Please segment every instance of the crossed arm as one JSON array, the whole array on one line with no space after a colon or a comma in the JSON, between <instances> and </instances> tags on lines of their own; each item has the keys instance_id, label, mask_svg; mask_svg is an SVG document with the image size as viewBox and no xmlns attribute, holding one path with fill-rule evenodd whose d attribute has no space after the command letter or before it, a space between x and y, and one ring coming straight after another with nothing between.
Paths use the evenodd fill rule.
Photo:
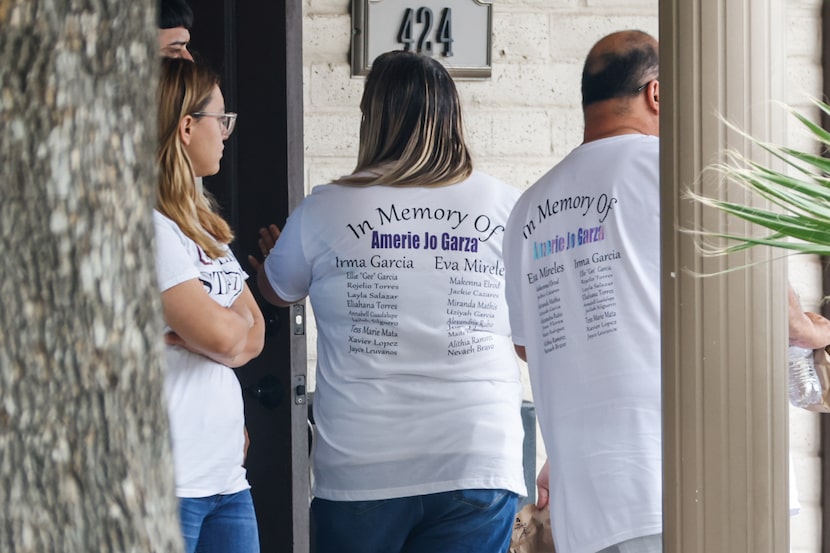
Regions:
<instances>
[{"instance_id":1,"label":"crossed arm","mask_svg":"<svg viewBox=\"0 0 830 553\"><path fill-rule=\"evenodd\" d=\"M223 307L210 298L198 279L191 279L170 288L162 293L163 316L174 332L166 334L165 340L168 344L180 346L232 368L241 366L260 354L264 345L264 320L253 296L246 284L241 294L230 307Z\"/></svg>"}]
</instances>

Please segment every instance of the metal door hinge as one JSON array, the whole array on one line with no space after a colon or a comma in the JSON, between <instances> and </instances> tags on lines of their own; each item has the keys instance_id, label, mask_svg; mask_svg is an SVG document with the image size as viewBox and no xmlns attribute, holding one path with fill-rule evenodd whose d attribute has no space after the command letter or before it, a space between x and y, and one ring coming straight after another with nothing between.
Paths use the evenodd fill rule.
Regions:
<instances>
[{"instance_id":1,"label":"metal door hinge","mask_svg":"<svg viewBox=\"0 0 830 553\"><path fill-rule=\"evenodd\" d=\"M304 305L292 305L292 326L294 335L305 335L305 324Z\"/></svg>"}]
</instances>

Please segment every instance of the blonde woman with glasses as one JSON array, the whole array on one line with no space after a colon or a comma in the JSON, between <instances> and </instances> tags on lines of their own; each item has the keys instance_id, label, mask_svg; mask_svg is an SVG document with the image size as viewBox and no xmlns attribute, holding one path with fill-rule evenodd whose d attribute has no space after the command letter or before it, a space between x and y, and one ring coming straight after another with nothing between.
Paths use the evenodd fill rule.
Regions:
<instances>
[{"instance_id":1,"label":"blonde woman with glasses","mask_svg":"<svg viewBox=\"0 0 830 553\"><path fill-rule=\"evenodd\" d=\"M226 112L217 76L204 67L184 59L164 59L159 86L159 131L157 206L154 216L156 232L156 263L165 323L166 360L165 387L172 437L176 487L186 552L207 551L242 553L259 553L257 525L243 461L244 418L241 388L232 368L241 366L261 353L264 342L263 317L245 281L247 276L228 247L233 237L228 224L217 212L213 201L196 183L196 178L215 174L219 169L225 142L233 130L236 114Z\"/></svg>"},{"instance_id":2,"label":"blonde woman with glasses","mask_svg":"<svg viewBox=\"0 0 830 553\"><path fill-rule=\"evenodd\" d=\"M281 236L275 226L261 232L264 254L277 242L258 271L258 287L272 304L285 305L310 296L318 327L317 385L314 400L316 431L313 455L314 482L312 512L318 553L506 553L519 494L525 494L522 466L521 382L507 321L501 233L520 191L474 169L463 136L459 98L452 79L441 64L427 56L393 51L376 59L364 87L358 163L353 173L314 190L289 217Z\"/></svg>"}]
</instances>

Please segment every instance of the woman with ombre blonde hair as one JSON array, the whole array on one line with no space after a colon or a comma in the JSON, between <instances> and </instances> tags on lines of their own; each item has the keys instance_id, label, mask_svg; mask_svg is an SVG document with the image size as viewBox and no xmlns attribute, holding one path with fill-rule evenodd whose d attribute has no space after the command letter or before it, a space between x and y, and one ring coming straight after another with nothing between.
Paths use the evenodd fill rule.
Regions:
<instances>
[{"instance_id":1,"label":"woman with ombre blonde hair","mask_svg":"<svg viewBox=\"0 0 830 553\"><path fill-rule=\"evenodd\" d=\"M156 237L156 266L165 323L165 390L172 437L176 487L186 552L211 551L234 553L259 553L257 525L243 461L245 437L242 391L232 368L241 366L261 353L264 343L263 317L245 281L247 276L228 247L233 236L228 225L217 212L211 197L197 183L197 178L218 173L225 141L233 130L236 114L226 112L217 76L204 67L184 59L164 59L162 65L158 97L159 169L155 218Z\"/></svg>"},{"instance_id":2,"label":"woman with ombre blonde hair","mask_svg":"<svg viewBox=\"0 0 830 553\"><path fill-rule=\"evenodd\" d=\"M452 78L438 61L410 52L389 52L375 59L364 88L358 160L354 173L315 188L291 214L281 235L276 227L262 230L263 265L256 263L259 289L272 304L285 305L310 297L317 324L317 385L314 398L313 495L312 516L317 553L505 553L509 544L519 494L526 494L522 466L521 382L508 324L502 256L502 232L520 191L474 169L464 138L459 98Z\"/></svg>"}]
</instances>

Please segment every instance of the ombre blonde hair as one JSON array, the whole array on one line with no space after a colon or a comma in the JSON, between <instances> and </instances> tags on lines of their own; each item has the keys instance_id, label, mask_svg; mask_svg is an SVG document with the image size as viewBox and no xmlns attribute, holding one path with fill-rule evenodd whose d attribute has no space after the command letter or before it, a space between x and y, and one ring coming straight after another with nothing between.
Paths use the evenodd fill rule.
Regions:
<instances>
[{"instance_id":1,"label":"ombre blonde hair","mask_svg":"<svg viewBox=\"0 0 830 553\"><path fill-rule=\"evenodd\" d=\"M176 223L184 233L214 259L227 255L227 245L233 240L233 234L227 222L218 214L216 203L209 193L196 185L195 175L190 159L185 150L179 132L179 124L185 116L203 110L210 101L214 89L219 83L218 76L207 68L185 59L166 59L162 59L162 69L158 89L158 146L157 159L159 166L157 190L157 209Z\"/></svg>"},{"instance_id":2,"label":"ombre blonde hair","mask_svg":"<svg viewBox=\"0 0 830 553\"><path fill-rule=\"evenodd\" d=\"M335 181L340 184L363 185L420 186L445 185L464 181L472 172L472 161L464 140L460 102L454 82L444 67L438 62L426 56L409 52L395 51L380 55L374 61L366 82L361 104L362 116L358 161L354 172Z\"/></svg>"}]
</instances>

